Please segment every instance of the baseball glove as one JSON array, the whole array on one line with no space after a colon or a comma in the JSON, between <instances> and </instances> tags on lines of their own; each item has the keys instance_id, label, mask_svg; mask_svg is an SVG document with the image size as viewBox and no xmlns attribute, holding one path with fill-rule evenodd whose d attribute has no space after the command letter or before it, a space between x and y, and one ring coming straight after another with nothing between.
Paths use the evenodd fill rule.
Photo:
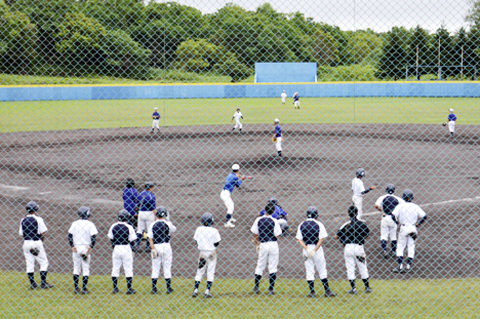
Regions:
<instances>
[{"instance_id":1,"label":"baseball glove","mask_svg":"<svg viewBox=\"0 0 480 319\"><path fill-rule=\"evenodd\" d=\"M442 126L446 126L447 124L448 123L444 122L443 121Z\"/></svg>"},{"instance_id":2,"label":"baseball glove","mask_svg":"<svg viewBox=\"0 0 480 319\"><path fill-rule=\"evenodd\" d=\"M275 142L278 140L276 139L278 138L274 137L272 138L272 142L276 143Z\"/></svg>"},{"instance_id":3,"label":"baseball glove","mask_svg":"<svg viewBox=\"0 0 480 319\"><path fill-rule=\"evenodd\" d=\"M82 259L85 261L89 260L88 259L88 255L86 254L81 254Z\"/></svg>"},{"instance_id":4,"label":"baseball glove","mask_svg":"<svg viewBox=\"0 0 480 319\"><path fill-rule=\"evenodd\" d=\"M31 250L30 248L30 253L35 256L38 256L39 254L39 250L36 248L32 248Z\"/></svg>"}]
</instances>

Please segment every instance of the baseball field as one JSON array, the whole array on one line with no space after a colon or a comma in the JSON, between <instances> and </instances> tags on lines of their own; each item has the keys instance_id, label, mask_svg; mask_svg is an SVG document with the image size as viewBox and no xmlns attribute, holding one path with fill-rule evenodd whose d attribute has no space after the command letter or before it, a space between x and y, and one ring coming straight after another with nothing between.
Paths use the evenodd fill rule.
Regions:
<instances>
[{"instance_id":1,"label":"baseball field","mask_svg":"<svg viewBox=\"0 0 480 319\"><path fill-rule=\"evenodd\" d=\"M479 99L407 98L305 98L299 111L290 104L282 106L278 99L125 100L3 103L1 109L0 209L4 223L0 248L3 253L1 270L3 315L8 318L34 316L41 318L82 316L87 317L148 317L181 318L205 316L232 318L294 318L311 316L313 312L326 318L385 318L390 317L425 318L454 317L475 318L480 307L478 294L480 258L478 205L479 201L478 147L480 135ZM145 252L134 254L134 287L139 292L136 296L110 295L111 248L106 234L122 204L121 195L126 177L132 177L140 183L149 180L156 182L157 204L166 206L178 231L172 235L174 294L149 295L151 256ZM303 220L307 206L316 205L329 235L324 248L332 290L339 294L336 298L326 299L321 296L323 289L318 280L316 286L319 297L313 300L305 297L308 292L301 250L292 231L279 239L280 262L275 296L251 294L256 258L250 227L270 196L275 196L288 213L292 230ZM395 183L399 195L407 186L415 192L415 202L421 205L429 217L420 229L413 270L406 274L394 274L395 258L381 258L379 225L382 217L374 210L374 203L388 183ZM351 183L356 167L366 168L365 186L378 185L378 189L364 196L365 218L372 232L365 247L374 294L364 295L362 281L357 279L358 296L348 296L342 246L332 238L336 231L347 219L346 210L351 202ZM50 263L50 280L56 287L49 291L28 291L18 227L28 200L36 200L49 230L45 245ZM76 208L87 204L92 210L92 220L100 231L92 259L91 295L84 296L72 295L70 251L67 238L68 227L76 218ZM201 215L207 211L213 213L222 237L212 300L191 299L197 259L197 250L192 237ZM234 192L236 229L223 229L225 209L219 195L232 163L239 163L243 173L254 176ZM285 136L283 160L275 160L275 145L270 141L275 117L280 119ZM452 140L443 126L449 108L454 108L459 118L456 137ZM243 134L231 133L230 119L238 106L245 117ZM149 134L153 107L158 107L162 116L161 133ZM125 291L124 280L120 277L120 290ZM262 287L265 292L268 279L264 277ZM159 288L164 286L160 277Z\"/></svg>"}]
</instances>

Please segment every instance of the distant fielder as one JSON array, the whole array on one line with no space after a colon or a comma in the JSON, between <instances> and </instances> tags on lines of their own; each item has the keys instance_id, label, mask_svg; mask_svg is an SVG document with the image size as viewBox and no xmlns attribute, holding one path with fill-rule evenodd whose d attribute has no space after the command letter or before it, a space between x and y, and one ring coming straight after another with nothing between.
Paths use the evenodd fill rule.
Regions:
<instances>
[{"instance_id":1,"label":"distant fielder","mask_svg":"<svg viewBox=\"0 0 480 319\"><path fill-rule=\"evenodd\" d=\"M282 130L279 124L279 119L277 118L275 118L274 123L275 127L275 131L273 136L272 139L273 142L276 143L276 149L279 157L283 156L282 155L282 142L283 138L282 134Z\"/></svg>"},{"instance_id":2,"label":"distant fielder","mask_svg":"<svg viewBox=\"0 0 480 319\"><path fill-rule=\"evenodd\" d=\"M157 108L155 107L153 112L152 117L153 120L151 133L153 133L155 128L157 128L158 132L160 131L159 124L159 120L161 117L157 110Z\"/></svg>"},{"instance_id":3,"label":"distant fielder","mask_svg":"<svg viewBox=\"0 0 480 319\"><path fill-rule=\"evenodd\" d=\"M356 176L352 181L352 190L353 194L352 199L354 206L358 208L358 213L357 218L361 220L363 213L363 195L376 188L376 186L373 186L366 190L363 183L362 178L365 177L365 169L359 167L356 171Z\"/></svg>"},{"instance_id":4,"label":"distant fielder","mask_svg":"<svg viewBox=\"0 0 480 319\"><path fill-rule=\"evenodd\" d=\"M232 133L236 128L239 128L239 132L241 133L243 126L239 119L242 119L243 121L243 116L241 112L240 113L240 108L237 108L237 110L234 114L231 120L231 123L235 118L235 126L231 129Z\"/></svg>"},{"instance_id":5,"label":"distant fielder","mask_svg":"<svg viewBox=\"0 0 480 319\"><path fill-rule=\"evenodd\" d=\"M450 108L452 109L449 109L450 113L448 116L447 121L448 119L448 128L452 138L453 137L454 137L456 121L457 119L456 115L452 112L454 112L454 109Z\"/></svg>"},{"instance_id":6,"label":"distant fielder","mask_svg":"<svg viewBox=\"0 0 480 319\"><path fill-rule=\"evenodd\" d=\"M285 104L286 103L287 95L285 92L285 91L284 89L281 95L282 103L283 104Z\"/></svg>"},{"instance_id":7,"label":"distant fielder","mask_svg":"<svg viewBox=\"0 0 480 319\"><path fill-rule=\"evenodd\" d=\"M293 98L294 108L297 109L297 108L300 109L300 103L299 98L300 100L299 93L297 92L295 92L293 96Z\"/></svg>"}]
</instances>

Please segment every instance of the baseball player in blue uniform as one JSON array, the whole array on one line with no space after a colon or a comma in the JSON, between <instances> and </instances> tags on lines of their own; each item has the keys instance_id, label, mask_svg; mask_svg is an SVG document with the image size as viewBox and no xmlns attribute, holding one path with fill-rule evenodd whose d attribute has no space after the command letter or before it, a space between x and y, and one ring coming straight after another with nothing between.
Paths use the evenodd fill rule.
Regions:
<instances>
[{"instance_id":1,"label":"baseball player in blue uniform","mask_svg":"<svg viewBox=\"0 0 480 319\"><path fill-rule=\"evenodd\" d=\"M330 290L327 276L326 263L322 246L324 240L328 235L323 224L317 220L318 216L318 209L313 206L308 208L306 213L307 219L299 225L296 236L298 243L302 246L305 263L306 273L306 279L310 289L310 292L308 296L313 298L317 295L314 288L315 272L316 267L325 290L324 297L335 297L337 294Z\"/></svg>"},{"instance_id":2,"label":"baseball player in blue uniform","mask_svg":"<svg viewBox=\"0 0 480 319\"><path fill-rule=\"evenodd\" d=\"M232 217L234 210L234 203L232 199L231 200L231 195L235 187L240 187L242 183L246 178L245 176L241 176L239 171L240 167L238 164L232 165L232 172L227 176L225 184L220 194L220 196L224 203L227 209L225 228L234 228L236 220Z\"/></svg>"},{"instance_id":3,"label":"baseball player in blue uniform","mask_svg":"<svg viewBox=\"0 0 480 319\"><path fill-rule=\"evenodd\" d=\"M151 224L154 222L155 218L156 199L153 193L154 186L155 186L153 182L145 182L145 190L140 193L138 197L138 215L137 238L137 244L135 249L139 249L140 244L142 240L144 231L147 232ZM148 242L146 244L146 251L150 253L150 246Z\"/></svg>"},{"instance_id":4,"label":"baseball player in blue uniform","mask_svg":"<svg viewBox=\"0 0 480 319\"><path fill-rule=\"evenodd\" d=\"M450 113L447 118L448 125L449 131L451 135L451 137L454 137L456 121L457 119L456 115L454 113L454 109L450 108L449 111Z\"/></svg>"},{"instance_id":5,"label":"baseball player in blue uniform","mask_svg":"<svg viewBox=\"0 0 480 319\"><path fill-rule=\"evenodd\" d=\"M128 222L130 219L130 214L123 208L118 215L118 221L111 226L108 233L108 237L111 241L113 249L112 260L112 270L113 294L117 294L119 292L118 285L118 278L120 274L120 268L123 266L126 278L127 286L127 290L126 294L134 294L137 292L132 288L133 274L133 256L132 247L134 247L137 237L133 228Z\"/></svg>"},{"instance_id":6,"label":"baseball player in blue uniform","mask_svg":"<svg viewBox=\"0 0 480 319\"><path fill-rule=\"evenodd\" d=\"M153 120L151 133L153 133L155 128L157 128L157 131L160 132L159 124L159 120L161 117L157 110L156 106L152 115L152 118Z\"/></svg>"},{"instance_id":7,"label":"baseball player in blue uniform","mask_svg":"<svg viewBox=\"0 0 480 319\"><path fill-rule=\"evenodd\" d=\"M73 222L68 231L68 238L71 249L73 261L73 270L74 292L76 294L88 294L89 292L88 288L87 288L90 271L91 252L94 248L98 231L94 223L88 220L91 216L89 207L81 206L77 212L79 219ZM83 269L83 278L82 280L83 286L81 291L79 287L79 281L80 273Z\"/></svg>"},{"instance_id":8,"label":"baseball player in blue uniform","mask_svg":"<svg viewBox=\"0 0 480 319\"><path fill-rule=\"evenodd\" d=\"M347 276L351 286L351 290L347 292L353 295L357 294L357 291L355 281L356 278L355 273L355 268L358 267L362 279L365 286L365 293L371 293L372 291L369 284L369 275L367 267L366 255L364 248L364 243L369 234L370 231L367 225L362 221L357 218L358 210L356 206L349 206L348 213L350 218L350 222L345 223L340 229L334 237L335 239L339 239L344 246L344 255L347 271Z\"/></svg>"},{"instance_id":9,"label":"baseball player in blue uniform","mask_svg":"<svg viewBox=\"0 0 480 319\"><path fill-rule=\"evenodd\" d=\"M397 255L398 267L394 270L397 272L409 271L415 254L415 246L418 235L417 227L421 225L427 218L426 214L421 207L413 203L414 195L410 189L406 189L402 196L405 203L397 205L392 213L393 218L400 226L398 244L396 254ZM405 270L403 264L403 256L405 247L408 246L408 258Z\"/></svg>"},{"instance_id":10,"label":"baseball player in blue uniform","mask_svg":"<svg viewBox=\"0 0 480 319\"><path fill-rule=\"evenodd\" d=\"M396 252L397 242L397 226L396 222L392 218L392 213L396 206L400 204L405 203L403 199L393 195L395 191L395 184L388 184L385 190L387 194L380 196L375 203L376 209L382 212L381 229L381 242L382 254L384 258L388 258L387 247L387 242L390 236L391 242L391 255L395 256Z\"/></svg>"},{"instance_id":11,"label":"baseball player in blue uniform","mask_svg":"<svg viewBox=\"0 0 480 319\"><path fill-rule=\"evenodd\" d=\"M278 204L278 200L274 197L273 197L269 199L268 203L273 203L275 206L275 211L272 215L273 218L277 219L279 223L282 230L282 233L285 233L288 229L289 227L287 217L288 213L284 211L282 207ZM259 216L263 216L265 215L265 211L264 208L261 212L260 210Z\"/></svg>"},{"instance_id":12,"label":"baseball player in blue uniform","mask_svg":"<svg viewBox=\"0 0 480 319\"><path fill-rule=\"evenodd\" d=\"M130 224L135 227L135 220L137 216L136 205L137 207L138 201L138 193L136 189L134 188L135 186L135 182L132 178L128 178L126 182L126 187L123 192L122 198L124 202L124 209L128 211L131 215L131 219Z\"/></svg>"},{"instance_id":13,"label":"baseball player in blue uniform","mask_svg":"<svg viewBox=\"0 0 480 319\"><path fill-rule=\"evenodd\" d=\"M147 235L151 249L152 263L152 287L151 294L157 294L157 283L162 263L163 263L163 272L166 285L166 293L169 294L174 291L171 285L172 250L170 243L170 237L172 233L176 231L176 227L167 219L168 215L167 208L161 206L156 209L156 221L150 225Z\"/></svg>"},{"instance_id":14,"label":"baseball player in blue uniform","mask_svg":"<svg viewBox=\"0 0 480 319\"><path fill-rule=\"evenodd\" d=\"M281 126L279 124L279 119L277 118L274 119L275 130L272 140L274 140L276 144L276 148L278 156L281 157L282 155L282 141L283 139Z\"/></svg>"},{"instance_id":15,"label":"baseball player in blue uniform","mask_svg":"<svg viewBox=\"0 0 480 319\"><path fill-rule=\"evenodd\" d=\"M281 235L282 231L277 220L272 217L272 216L275 211L275 206L273 203L269 203L265 208L266 215L257 218L251 228L251 232L254 234L254 240L257 247L258 258L257 262L257 266L255 270L254 293L258 294L260 291L259 287L263 272L268 262L269 279L270 283L268 291L270 295L275 294L274 287L277 275L277 270L279 259L279 249L277 241L277 238Z\"/></svg>"},{"instance_id":16,"label":"baseball player in blue uniform","mask_svg":"<svg viewBox=\"0 0 480 319\"><path fill-rule=\"evenodd\" d=\"M300 100L299 93L297 92L295 92L293 96L293 98L294 108L297 109L297 108L300 109L300 103L299 98Z\"/></svg>"},{"instance_id":17,"label":"baseball player in blue uniform","mask_svg":"<svg viewBox=\"0 0 480 319\"><path fill-rule=\"evenodd\" d=\"M53 288L55 286L46 282L49 264L46 253L43 245L43 241L47 228L42 218L36 215L40 207L33 201L29 201L26 206L27 216L22 219L20 223L19 234L24 240L23 247L22 247L26 262L26 271L30 284L30 289L34 289L38 288L38 284L35 282L34 273L35 261L39 262L40 268L41 283L40 287L43 289Z\"/></svg>"}]
</instances>

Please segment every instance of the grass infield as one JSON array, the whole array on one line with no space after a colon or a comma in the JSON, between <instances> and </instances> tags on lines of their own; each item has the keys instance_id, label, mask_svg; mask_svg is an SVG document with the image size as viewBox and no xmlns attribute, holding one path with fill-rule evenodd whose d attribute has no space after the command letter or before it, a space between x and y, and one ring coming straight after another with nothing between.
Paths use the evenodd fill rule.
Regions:
<instances>
[{"instance_id":1,"label":"grass infield","mask_svg":"<svg viewBox=\"0 0 480 319\"><path fill-rule=\"evenodd\" d=\"M346 124L361 123L388 123L439 124L446 121L449 108L454 108L458 119L457 124L480 124L480 99L471 98L301 98L301 110L295 110L290 98L285 106L281 104L279 98L245 98L243 99L197 99L153 100L117 100L2 102L0 106L0 132L11 132L108 128L129 127L150 127L153 108L157 106L162 116L160 126L193 126L229 124L235 109L240 107L244 117L244 124L272 123L274 118L279 118L282 123L342 123Z\"/></svg>"},{"instance_id":2,"label":"grass infield","mask_svg":"<svg viewBox=\"0 0 480 319\"><path fill-rule=\"evenodd\" d=\"M156 317L169 318L191 318L204 316L222 318L298 318L315 316L327 318L473 318L478 315L480 293L477 288L480 283L480 279L425 280L421 279L399 280L372 280L373 294L364 294L362 280L357 280L358 295L354 296L348 295L349 284L347 280L331 281L330 285L339 295L334 298L324 298L321 283L317 280L317 297L313 299L306 297L308 290L305 280L277 279L276 296L268 296L266 292L268 279L264 279L261 286L263 293L255 296L251 291L253 279L216 279L212 291L214 298L205 300L201 294L196 299L191 298L193 279L172 278L172 282L175 292L169 296L164 293L164 282L161 277L158 284L159 292L156 296L150 294L150 277L134 277L134 288L138 291L134 296L125 295L125 277L119 277L120 294L111 296L111 280L109 276L91 276L89 285L91 295L74 295L71 275L61 274L49 274L49 281L57 286L50 290L29 290L25 273L0 271L2 282L2 293L0 297L3 318L18 318L22 317L51 318L81 317L102 318L112 317L125 318L131 317L152 318ZM205 287L205 279L199 287L202 294Z\"/></svg>"}]
</instances>

